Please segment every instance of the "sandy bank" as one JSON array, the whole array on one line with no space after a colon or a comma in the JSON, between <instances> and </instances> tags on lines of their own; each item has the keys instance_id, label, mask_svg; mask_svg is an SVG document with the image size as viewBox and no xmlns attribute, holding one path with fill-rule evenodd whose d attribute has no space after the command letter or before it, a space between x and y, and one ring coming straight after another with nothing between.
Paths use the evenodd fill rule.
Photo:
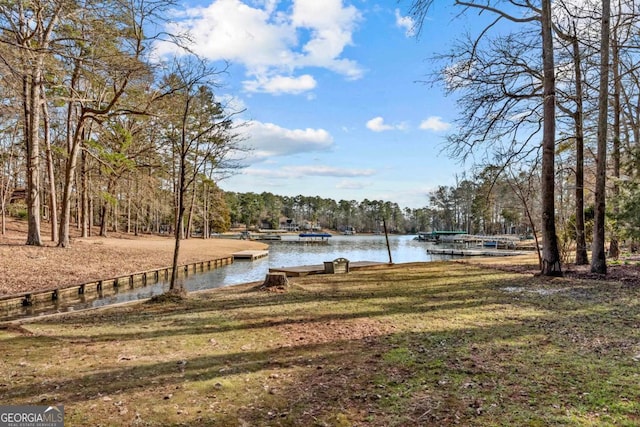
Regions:
<instances>
[{"instance_id":1,"label":"sandy bank","mask_svg":"<svg viewBox=\"0 0 640 427\"><path fill-rule=\"evenodd\" d=\"M114 234L110 237L74 238L70 249L57 248L53 242L46 242L44 247L25 246L26 236L24 224L11 221L8 226L7 234L0 238L0 295L12 294L58 287L124 275L135 272L170 266L172 262L174 241L170 237L144 236L137 237L124 234ZM237 251L248 249L264 249L267 245L257 242L229 239L189 239L181 242L179 263L184 264L215 259L228 256ZM43 223L43 228L49 225Z\"/></svg>"}]
</instances>

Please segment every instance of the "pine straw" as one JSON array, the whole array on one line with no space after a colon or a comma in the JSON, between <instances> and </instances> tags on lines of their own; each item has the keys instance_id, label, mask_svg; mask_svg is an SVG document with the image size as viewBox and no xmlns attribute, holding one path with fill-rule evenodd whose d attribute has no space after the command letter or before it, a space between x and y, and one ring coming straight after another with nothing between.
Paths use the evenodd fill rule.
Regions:
<instances>
[{"instance_id":1,"label":"pine straw","mask_svg":"<svg viewBox=\"0 0 640 427\"><path fill-rule=\"evenodd\" d=\"M71 248L64 249L56 247L55 242L45 241L42 247L26 246L26 223L9 220L6 234L0 237L0 295L7 295L75 285L87 282L121 276L132 273L170 266L172 262L174 242L171 237L153 236L135 236L124 233L110 233L108 237L72 238ZM237 251L249 249L262 249L266 246L262 243L232 239L189 239L181 242L179 264L186 264L207 261L228 256ZM44 229L49 225L45 223L43 227L43 240L49 238Z\"/></svg>"}]
</instances>

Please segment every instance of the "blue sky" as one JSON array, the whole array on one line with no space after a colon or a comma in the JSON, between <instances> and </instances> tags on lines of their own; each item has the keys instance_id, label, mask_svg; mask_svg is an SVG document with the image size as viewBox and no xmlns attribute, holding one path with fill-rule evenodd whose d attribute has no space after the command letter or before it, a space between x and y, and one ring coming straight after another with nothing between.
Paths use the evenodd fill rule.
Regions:
<instances>
[{"instance_id":1,"label":"blue sky","mask_svg":"<svg viewBox=\"0 0 640 427\"><path fill-rule=\"evenodd\" d=\"M428 192L440 185L453 185L464 168L441 152L444 139L456 116L454 99L444 97L442 89L420 83L433 68L429 59L434 53L443 51L465 29L466 20L453 19L458 10L442 6L433 8L419 39L412 34L412 22L406 15L408 2L352 0L201 0L188 3L177 13L173 31L189 31L194 42L192 50L213 61L228 60L231 65L218 92L221 97L232 98L235 106L246 110L242 115L246 144L253 148L240 173L219 183L223 190L242 192L264 192L293 196L298 194L348 200L379 199L396 202L402 207L418 208L428 205Z\"/></svg>"}]
</instances>

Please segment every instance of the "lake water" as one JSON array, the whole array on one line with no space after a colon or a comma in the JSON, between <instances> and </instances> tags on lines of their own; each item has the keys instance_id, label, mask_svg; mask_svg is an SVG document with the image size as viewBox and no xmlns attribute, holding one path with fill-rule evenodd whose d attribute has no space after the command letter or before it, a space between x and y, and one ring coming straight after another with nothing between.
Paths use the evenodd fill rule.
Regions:
<instances>
[{"instance_id":1,"label":"lake water","mask_svg":"<svg viewBox=\"0 0 640 427\"><path fill-rule=\"evenodd\" d=\"M276 241L269 243L269 256L253 261L236 261L232 264L207 272L195 274L182 278L184 286L188 291L202 290L245 283L263 281L269 269L274 268L308 265L322 265L324 261L329 261L341 257L354 261L390 262L384 235L360 235L346 236L338 235L330 238L328 244L314 244L310 245L287 241ZM71 311L149 298L162 293L168 290L168 283L162 281L156 284L140 288L130 289L124 286L108 295L87 294L69 299L62 299L54 304L39 304L29 307L22 307L11 312L0 312L2 318L33 316L55 312ZM389 241L393 263L422 262L447 259L451 256L430 255L427 251L433 243L414 240L414 236L399 236L391 235ZM297 236L289 238L298 240Z\"/></svg>"},{"instance_id":2,"label":"lake water","mask_svg":"<svg viewBox=\"0 0 640 427\"><path fill-rule=\"evenodd\" d=\"M352 262L361 261L389 262L389 256L384 235L365 235L345 236L339 235L331 237L326 245L321 244L307 245L283 241L270 243L268 257L253 261L236 261L231 265L191 278L185 282L185 287L189 290L196 290L264 280L269 268L276 268L306 265L322 265L324 261L331 261L340 257L346 258ZM414 236L388 236L393 263L422 262L452 258L448 256L431 255L426 251L433 243L414 240Z\"/></svg>"}]
</instances>

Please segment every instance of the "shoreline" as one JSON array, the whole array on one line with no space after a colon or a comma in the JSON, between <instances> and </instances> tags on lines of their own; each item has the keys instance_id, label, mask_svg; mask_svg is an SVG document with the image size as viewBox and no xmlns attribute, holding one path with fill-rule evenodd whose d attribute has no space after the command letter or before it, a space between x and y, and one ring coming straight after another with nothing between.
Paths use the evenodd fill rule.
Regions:
<instances>
[{"instance_id":1,"label":"shoreline","mask_svg":"<svg viewBox=\"0 0 640 427\"><path fill-rule=\"evenodd\" d=\"M135 236L124 233L111 233L111 237L72 238L71 248L57 248L54 242L45 241L43 246L28 246L24 244L26 240L26 223L9 219L7 226L7 233L0 238L0 295L4 296L78 286L82 284L122 277L141 272L170 267L172 263L174 242L173 238L154 235L145 235ZM189 238L181 241L179 265L193 264L231 256L235 252L252 249L259 250L268 248L267 244L250 240ZM43 234L43 240L48 237Z\"/></svg>"}]
</instances>

